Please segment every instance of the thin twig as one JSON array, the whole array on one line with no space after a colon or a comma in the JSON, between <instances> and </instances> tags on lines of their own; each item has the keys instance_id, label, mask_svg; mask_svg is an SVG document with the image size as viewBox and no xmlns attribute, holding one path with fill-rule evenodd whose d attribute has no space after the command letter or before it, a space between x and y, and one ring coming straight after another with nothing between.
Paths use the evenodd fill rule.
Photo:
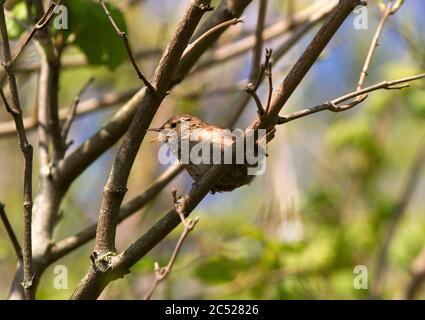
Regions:
<instances>
[{"instance_id":1,"label":"thin twig","mask_svg":"<svg viewBox=\"0 0 425 320\"><path fill-rule=\"evenodd\" d=\"M69 109L69 111L62 128L61 136L64 144L67 145L66 141L69 133L69 131L75 118L77 114L77 108L80 102L81 97L88 88L93 82L95 78L90 78L86 84L82 87L77 95L74 100L73 103Z\"/></svg>"},{"instance_id":2,"label":"thin twig","mask_svg":"<svg viewBox=\"0 0 425 320\"><path fill-rule=\"evenodd\" d=\"M194 228L199 221L199 217L185 219L185 215L186 201L188 201L184 197L177 199L176 191L173 189L172 193L176 210L176 212L179 216L184 227L184 228L174 249L169 261L165 267L160 267L156 261L155 264L155 278L150 289L146 295L144 299L149 301L160 282L164 280L169 274L174 266L175 262L184 242L188 235Z\"/></svg>"},{"instance_id":3,"label":"thin twig","mask_svg":"<svg viewBox=\"0 0 425 320\"><path fill-rule=\"evenodd\" d=\"M257 94L255 90L255 88L252 84L248 84L245 89L246 92L252 96L255 102L257 107L257 111L259 116L262 117L267 113L262 105L261 101Z\"/></svg>"},{"instance_id":4,"label":"thin twig","mask_svg":"<svg viewBox=\"0 0 425 320\"><path fill-rule=\"evenodd\" d=\"M370 68L371 62L377 47L379 46L379 41L383 31L385 25L390 15L392 15L393 4L393 0L389 0L387 4L382 12L381 18L378 24L378 26L373 37L366 57L362 69L357 85L357 90L361 90L363 88L366 77L367 77L369 68ZM353 107L354 106L364 101L368 97L366 93L365 95L358 96L352 103Z\"/></svg>"},{"instance_id":5,"label":"thin twig","mask_svg":"<svg viewBox=\"0 0 425 320\"><path fill-rule=\"evenodd\" d=\"M23 257L22 254L22 250L18 240L14 231L11 225L4 208L5 207L3 203L0 203L0 217L3 223L14 249L19 261L23 262L22 261Z\"/></svg>"},{"instance_id":6,"label":"thin twig","mask_svg":"<svg viewBox=\"0 0 425 320\"><path fill-rule=\"evenodd\" d=\"M249 78L251 83L258 80L260 76L260 73L264 70L261 66L261 61L263 53L263 42L264 44L263 36L267 7L267 0L260 0L259 5L257 21L255 33L255 44L253 48L251 70ZM256 86L255 91L257 90L258 86Z\"/></svg>"},{"instance_id":7,"label":"thin twig","mask_svg":"<svg viewBox=\"0 0 425 320\"><path fill-rule=\"evenodd\" d=\"M11 103L9 104L2 90L0 90L3 101L7 111L11 114L15 123L16 129L18 135L20 148L24 158L24 188L23 193L24 223L23 246L22 250L23 256L23 278L22 285L24 289L25 298L29 300L34 298L33 281L32 248L32 232L31 228L32 218L32 171L33 149L29 143L26 134L23 122L22 112L19 97L15 75L10 68L12 60L9 40L4 12L4 1L0 0L0 22L1 44L2 52L4 61L3 66L6 72L11 96Z\"/></svg>"},{"instance_id":8,"label":"thin twig","mask_svg":"<svg viewBox=\"0 0 425 320\"><path fill-rule=\"evenodd\" d=\"M282 124L307 116L321 111L328 110L334 112L340 112L348 110L352 108L357 105L363 101L354 100L353 102L343 105L338 105L346 101L373 91L384 89L389 90L400 89L404 88L408 86L407 82L408 82L425 78L425 73L417 75L400 79L389 81L385 81L372 85L361 90L352 92L340 97L335 99L316 106L297 111L279 118L278 124Z\"/></svg>"},{"instance_id":9,"label":"thin twig","mask_svg":"<svg viewBox=\"0 0 425 320\"><path fill-rule=\"evenodd\" d=\"M188 45L185 50L183 54L182 58L186 56L193 48L197 46L204 41L209 37L226 28L232 25L235 25L243 22L243 18L233 18L233 19L226 21L215 26L207 31L199 37L193 42Z\"/></svg>"},{"instance_id":10,"label":"thin twig","mask_svg":"<svg viewBox=\"0 0 425 320\"><path fill-rule=\"evenodd\" d=\"M139 78L143 82L145 86L149 88L151 92L155 94L156 90L153 86L142 73L138 66L135 58L132 52L128 38L126 32L122 31L117 24L111 14L106 5L104 0L99 0L99 2L103 9L106 15L117 34L123 41L127 52L131 62Z\"/></svg>"},{"instance_id":11,"label":"thin twig","mask_svg":"<svg viewBox=\"0 0 425 320\"><path fill-rule=\"evenodd\" d=\"M245 89L246 92L251 95L255 102L257 107L257 112L259 117L263 117L266 112L256 92L259 86L265 70L267 67L268 61L266 55L266 62L262 67L261 60L264 40L263 39L263 34L264 30L266 13L267 9L267 0L261 0L259 3L258 15L255 33L255 44L253 47L251 73L250 71L249 82Z\"/></svg>"},{"instance_id":12,"label":"thin twig","mask_svg":"<svg viewBox=\"0 0 425 320\"><path fill-rule=\"evenodd\" d=\"M272 55L272 49L266 49L266 54L265 73L266 74L268 81L268 96L266 106L266 114L268 114L271 103L271 101L273 93L273 89L272 72L272 63L271 59Z\"/></svg>"},{"instance_id":13,"label":"thin twig","mask_svg":"<svg viewBox=\"0 0 425 320\"><path fill-rule=\"evenodd\" d=\"M366 77L367 77L369 68L376 49L379 45L379 41L386 22L391 14L393 0L390 0L386 5L375 33L372 39L367 56L366 57L357 85L357 90L361 90L363 87Z\"/></svg>"}]
</instances>

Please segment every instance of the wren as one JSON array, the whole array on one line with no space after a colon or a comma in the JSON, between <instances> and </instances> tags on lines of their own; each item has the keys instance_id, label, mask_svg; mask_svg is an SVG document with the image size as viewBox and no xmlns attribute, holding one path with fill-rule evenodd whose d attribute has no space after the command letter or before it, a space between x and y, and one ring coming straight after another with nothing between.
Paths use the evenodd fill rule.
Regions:
<instances>
[{"instance_id":1,"label":"wren","mask_svg":"<svg viewBox=\"0 0 425 320\"><path fill-rule=\"evenodd\" d=\"M223 127L206 123L196 117L189 115L179 115L171 118L160 127L146 130L160 132L159 137L153 141L161 141L165 142L173 154L185 168L196 184L201 178L212 166L219 165L230 166L229 170L219 179L212 190L212 193L216 192L227 192L248 184L253 180L255 174L251 174L250 168L255 168L258 164L258 159L265 154L265 146L262 146L259 139L252 138L252 148L249 148L248 139L243 135L243 131L238 135Z\"/></svg>"}]
</instances>

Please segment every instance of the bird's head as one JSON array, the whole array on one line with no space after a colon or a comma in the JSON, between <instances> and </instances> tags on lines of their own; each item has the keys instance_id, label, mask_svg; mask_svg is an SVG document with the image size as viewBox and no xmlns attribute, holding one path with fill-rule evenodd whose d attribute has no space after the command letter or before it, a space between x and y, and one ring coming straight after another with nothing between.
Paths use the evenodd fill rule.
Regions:
<instances>
[{"instance_id":1,"label":"bird's head","mask_svg":"<svg viewBox=\"0 0 425 320\"><path fill-rule=\"evenodd\" d=\"M205 123L196 117L186 114L174 116L167 120L161 127L157 128L150 128L145 131L149 131L160 132L159 136L152 141L163 141L167 142L167 137L171 135L171 134L175 134L179 135L184 127L188 130L192 130L200 126Z\"/></svg>"}]
</instances>

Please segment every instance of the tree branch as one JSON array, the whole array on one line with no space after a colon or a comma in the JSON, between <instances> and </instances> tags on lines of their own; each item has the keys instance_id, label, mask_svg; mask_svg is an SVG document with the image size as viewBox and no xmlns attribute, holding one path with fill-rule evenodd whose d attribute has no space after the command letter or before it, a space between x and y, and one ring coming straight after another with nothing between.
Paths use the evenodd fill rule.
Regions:
<instances>
[{"instance_id":1,"label":"tree branch","mask_svg":"<svg viewBox=\"0 0 425 320\"><path fill-rule=\"evenodd\" d=\"M264 29L267 6L267 0L261 0L259 4L257 23L255 32L255 36L256 40L253 48L251 69L249 78L249 82L245 89L246 92L252 96L256 104L257 108L257 113L261 118L266 112L263 107L261 101L256 92L260 84L265 70L268 66L270 62L271 54L266 54L266 60L263 66L261 65L261 61L263 46L263 33Z\"/></svg>"},{"instance_id":2,"label":"tree branch","mask_svg":"<svg viewBox=\"0 0 425 320\"><path fill-rule=\"evenodd\" d=\"M22 114L17 87L15 75L9 67L12 61L11 53L4 12L4 1L0 0L0 27L2 52L4 61L3 66L6 70L11 96L11 103L10 106L2 90L0 90L3 101L7 111L10 113L14 120L21 150L24 158L24 184L23 197L24 219L24 225L23 246L22 250L23 254L23 266L24 272L22 285L24 289L26 299L34 299L33 282L32 253L32 242L31 237L32 231L31 227L32 213L32 169L33 149L27 139L23 123Z\"/></svg>"},{"instance_id":3,"label":"tree branch","mask_svg":"<svg viewBox=\"0 0 425 320\"><path fill-rule=\"evenodd\" d=\"M267 0L260 0L259 3L257 22L256 26L255 35L255 44L253 48L251 70L249 78L250 83L258 82L258 79L261 78L260 73L263 69L261 66L261 61L263 54L263 44L264 42L263 37L263 33L265 24L265 20L267 8ZM256 84L255 91L256 91L258 87Z\"/></svg>"},{"instance_id":4,"label":"tree branch","mask_svg":"<svg viewBox=\"0 0 425 320\"><path fill-rule=\"evenodd\" d=\"M287 115L279 117L277 124L283 124L321 111L328 110L334 112L339 112L346 111L352 108L362 102L365 98L365 94L374 91L383 89L390 90L396 90L401 89L407 87L406 83L412 81L420 79L425 78L425 73L417 75L399 79L390 81L385 81L378 83L357 91L352 92L332 100L316 106L297 111ZM340 104L354 98L358 97L363 96L363 100L359 100L357 99L351 102L344 105L338 105Z\"/></svg>"},{"instance_id":5,"label":"tree branch","mask_svg":"<svg viewBox=\"0 0 425 320\"><path fill-rule=\"evenodd\" d=\"M363 87L366 77L367 77L369 68L373 57L377 47L378 47L380 38L385 25L389 17L392 13L393 0L389 0L384 9L376 31L372 39L369 50L364 63L358 82L357 86L357 90L361 90ZM363 96L358 96L355 100L361 102L367 98L367 95Z\"/></svg>"}]
</instances>

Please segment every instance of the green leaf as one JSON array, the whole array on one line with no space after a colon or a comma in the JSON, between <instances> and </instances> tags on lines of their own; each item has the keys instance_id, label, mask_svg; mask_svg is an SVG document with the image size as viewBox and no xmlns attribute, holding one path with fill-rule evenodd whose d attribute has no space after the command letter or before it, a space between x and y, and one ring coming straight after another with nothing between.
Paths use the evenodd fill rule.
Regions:
<instances>
[{"instance_id":1,"label":"green leaf","mask_svg":"<svg viewBox=\"0 0 425 320\"><path fill-rule=\"evenodd\" d=\"M124 44L113 28L101 6L97 3L85 0L73 0L67 2L69 22L69 29L65 31L65 35L69 38L72 34L74 38L73 44L77 46L86 56L90 65L106 65L110 70L114 70L123 62L127 59L127 55ZM123 32L127 32L127 29L124 17L120 10L110 4L107 4L108 9L118 26Z\"/></svg>"}]
</instances>

